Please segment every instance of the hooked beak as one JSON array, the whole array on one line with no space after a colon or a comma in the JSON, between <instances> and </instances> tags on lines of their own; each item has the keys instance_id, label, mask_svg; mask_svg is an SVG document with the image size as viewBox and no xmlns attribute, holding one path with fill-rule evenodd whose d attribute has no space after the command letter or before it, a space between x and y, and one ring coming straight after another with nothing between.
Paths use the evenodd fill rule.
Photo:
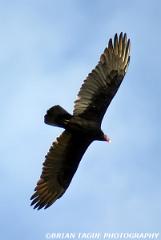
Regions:
<instances>
[{"instance_id":1,"label":"hooked beak","mask_svg":"<svg viewBox=\"0 0 161 240\"><path fill-rule=\"evenodd\" d=\"M104 135L104 139L106 142L111 143L111 139L106 135Z\"/></svg>"}]
</instances>

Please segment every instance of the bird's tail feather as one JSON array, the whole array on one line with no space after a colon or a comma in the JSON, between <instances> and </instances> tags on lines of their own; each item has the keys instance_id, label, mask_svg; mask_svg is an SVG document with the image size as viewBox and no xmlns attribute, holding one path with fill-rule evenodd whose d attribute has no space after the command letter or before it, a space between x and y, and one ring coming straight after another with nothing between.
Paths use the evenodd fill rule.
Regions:
<instances>
[{"instance_id":1,"label":"bird's tail feather","mask_svg":"<svg viewBox=\"0 0 161 240\"><path fill-rule=\"evenodd\" d=\"M61 106L57 105L49 109L44 117L44 122L49 125L56 126L64 128L66 127L68 120L70 120L72 116L73 115L69 114L65 109L64 110Z\"/></svg>"}]
</instances>

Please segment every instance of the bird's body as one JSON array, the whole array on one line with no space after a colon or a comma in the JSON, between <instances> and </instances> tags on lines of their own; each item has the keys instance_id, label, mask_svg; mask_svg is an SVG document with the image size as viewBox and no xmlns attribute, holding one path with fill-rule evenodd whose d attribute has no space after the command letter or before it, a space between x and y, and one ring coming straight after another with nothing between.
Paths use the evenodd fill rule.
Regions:
<instances>
[{"instance_id":1,"label":"bird's body","mask_svg":"<svg viewBox=\"0 0 161 240\"><path fill-rule=\"evenodd\" d=\"M87 120L81 117L74 117L70 120L68 121L66 129L70 132L74 134L79 134L87 138L91 138L93 141L96 140L103 140L103 135L104 137L102 130L100 128L99 124L96 122L91 120Z\"/></svg>"},{"instance_id":2,"label":"bird's body","mask_svg":"<svg viewBox=\"0 0 161 240\"><path fill-rule=\"evenodd\" d=\"M34 208L42 209L42 207L47 208L63 195L70 183L74 174L77 169L81 159L88 147L94 140L105 141L109 141L109 138L105 135L101 129L101 125L103 117L110 103L117 91L125 75L130 59L130 40L127 41L126 35L121 33L118 38L116 33L113 44L110 38L108 46L101 56L100 60L96 67L88 76L84 82L78 94L78 98L75 102L73 115L69 113L59 105L54 106L48 110L44 120L46 124L60 127L65 129L63 133L57 139L53 144L45 158L43 165L43 170L39 180L35 189L35 193L31 197Z\"/></svg>"},{"instance_id":3,"label":"bird's body","mask_svg":"<svg viewBox=\"0 0 161 240\"><path fill-rule=\"evenodd\" d=\"M44 118L45 123L50 125L57 126L64 128L69 132L73 134L78 134L83 136L92 140L104 140L104 135L102 131L98 122L91 120L86 119L83 117L72 115L70 114L60 106L58 104L47 111L47 113Z\"/></svg>"}]
</instances>

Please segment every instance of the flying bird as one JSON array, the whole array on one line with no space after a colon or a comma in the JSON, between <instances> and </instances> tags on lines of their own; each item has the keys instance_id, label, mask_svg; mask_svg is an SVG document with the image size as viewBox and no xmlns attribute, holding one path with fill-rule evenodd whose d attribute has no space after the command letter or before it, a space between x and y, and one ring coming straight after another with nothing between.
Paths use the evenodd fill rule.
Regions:
<instances>
[{"instance_id":1,"label":"flying bird","mask_svg":"<svg viewBox=\"0 0 161 240\"><path fill-rule=\"evenodd\" d=\"M31 205L38 209L45 208L45 209L52 205L55 201L63 195L67 189L79 165L81 159L88 147L94 140L105 141L109 142L110 138L106 135L105 135L101 129L102 120L107 109L110 103L117 91L126 73L130 60L130 39L128 39L126 34L120 33L120 35L115 34L114 40L110 39L108 45L101 56L99 61L96 66L83 82L74 105L73 115L69 113L59 105L51 107L47 112L44 118L44 122L49 125L60 127L65 129L61 135L53 143L46 156L43 165L42 173L36 186L35 191L31 198Z\"/></svg>"}]
</instances>

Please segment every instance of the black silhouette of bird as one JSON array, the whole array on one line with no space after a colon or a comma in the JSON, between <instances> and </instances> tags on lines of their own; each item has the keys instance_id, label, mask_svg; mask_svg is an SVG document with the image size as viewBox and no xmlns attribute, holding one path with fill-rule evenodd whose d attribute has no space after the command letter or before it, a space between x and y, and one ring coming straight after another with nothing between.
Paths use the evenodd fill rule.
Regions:
<instances>
[{"instance_id":1,"label":"black silhouette of bird","mask_svg":"<svg viewBox=\"0 0 161 240\"><path fill-rule=\"evenodd\" d=\"M74 105L73 114L70 114L59 105L54 106L48 110L44 118L45 123L53 126L57 126L65 129L52 145L46 156L43 165L42 173L35 189L35 193L31 196L31 205L34 205L34 208L40 209L44 207L46 209L62 196L67 189L77 169L81 159L88 147L94 140L105 141L109 142L110 140L108 136L104 134L101 128L102 119L110 103L117 91L126 73L130 58L130 39L128 39L126 34L120 33L119 37L115 34L114 40L110 39L108 44L100 58L100 60L95 68L87 77L84 81L81 87Z\"/></svg>"}]
</instances>

